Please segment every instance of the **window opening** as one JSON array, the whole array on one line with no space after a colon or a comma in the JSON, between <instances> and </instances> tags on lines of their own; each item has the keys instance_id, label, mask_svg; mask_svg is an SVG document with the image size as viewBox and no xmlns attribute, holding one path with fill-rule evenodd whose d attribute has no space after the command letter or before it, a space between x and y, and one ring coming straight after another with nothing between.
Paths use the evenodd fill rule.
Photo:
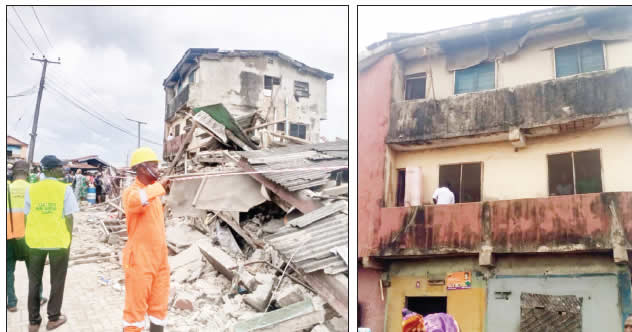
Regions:
<instances>
[{"instance_id":1,"label":"window opening","mask_svg":"<svg viewBox=\"0 0 632 332\"><path fill-rule=\"evenodd\" d=\"M268 76L264 76L264 89L268 90L272 90L273 86L276 85L280 85L280 79L276 77Z\"/></svg>"},{"instance_id":2,"label":"window opening","mask_svg":"<svg viewBox=\"0 0 632 332\"><path fill-rule=\"evenodd\" d=\"M306 138L306 125L302 124L291 123L290 126L290 136L297 137L304 139Z\"/></svg>"},{"instance_id":3,"label":"window opening","mask_svg":"<svg viewBox=\"0 0 632 332\"><path fill-rule=\"evenodd\" d=\"M180 134L180 124L179 124L175 126L175 136L179 136Z\"/></svg>"},{"instance_id":4,"label":"window opening","mask_svg":"<svg viewBox=\"0 0 632 332\"><path fill-rule=\"evenodd\" d=\"M405 206L405 189L406 169L397 169L397 183L396 202L396 206L401 207Z\"/></svg>"},{"instance_id":5,"label":"window opening","mask_svg":"<svg viewBox=\"0 0 632 332\"><path fill-rule=\"evenodd\" d=\"M465 69L457 70L455 73L455 94L459 94L494 89L495 87L495 62L484 62L477 65Z\"/></svg>"},{"instance_id":6,"label":"window opening","mask_svg":"<svg viewBox=\"0 0 632 332\"><path fill-rule=\"evenodd\" d=\"M294 82L294 94L297 101L301 97L308 97L310 96L309 91L309 85L307 82L295 81Z\"/></svg>"},{"instance_id":7,"label":"window opening","mask_svg":"<svg viewBox=\"0 0 632 332\"><path fill-rule=\"evenodd\" d=\"M439 169L439 185L448 184L450 189L455 197L455 203L477 202L481 201L481 185L482 163L468 163L464 164L442 165Z\"/></svg>"},{"instance_id":8,"label":"window opening","mask_svg":"<svg viewBox=\"0 0 632 332\"><path fill-rule=\"evenodd\" d=\"M424 73L415 74L406 76L405 87L405 99L407 100L424 99L426 90L426 74Z\"/></svg>"},{"instance_id":9,"label":"window opening","mask_svg":"<svg viewBox=\"0 0 632 332\"><path fill-rule=\"evenodd\" d=\"M548 168L549 194L551 196L593 193L597 193L602 192L601 167L600 154L600 150L587 150L589 151L572 152L550 155L547 156Z\"/></svg>"},{"instance_id":10,"label":"window opening","mask_svg":"<svg viewBox=\"0 0 632 332\"><path fill-rule=\"evenodd\" d=\"M447 313L447 297L406 297L405 306L410 310L420 314L424 316L435 313Z\"/></svg>"},{"instance_id":11,"label":"window opening","mask_svg":"<svg viewBox=\"0 0 632 332\"><path fill-rule=\"evenodd\" d=\"M603 45L601 41L593 41L585 43L572 45L555 49L555 57L556 77L562 77L577 74L601 70L605 69L603 50Z\"/></svg>"}]
</instances>

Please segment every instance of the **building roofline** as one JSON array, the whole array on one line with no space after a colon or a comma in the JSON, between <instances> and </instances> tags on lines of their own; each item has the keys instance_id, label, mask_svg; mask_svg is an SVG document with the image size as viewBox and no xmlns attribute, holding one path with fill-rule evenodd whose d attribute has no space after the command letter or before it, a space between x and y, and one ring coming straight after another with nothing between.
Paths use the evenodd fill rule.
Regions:
<instances>
[{"instance_id":1,"label":"building roofline","mask_svg":"<svg viewBox=\"0 0 632 332\"><path fill-rule=\"evenodd\" d=\"M172 81L182 67L187 63L194 63L196 57L206 54L218 54L223 56L234 57L236 56L243 57L270 56L274 56L286 62L299 70L328 80L333 79L334 75L316 68L308 66L278 51L272 50L221 50L218 48L189 48L184 54L177 64L163 82L163 87L166 87L168 82Z\"/></svg>"},{"instance_id":2,"label":"building roofline","mask_svg":"<svg viewBox=\"0 0 632 332\"><path fill-rule=\"evenodd\" d=\"M411 47L418 47L442 41L479 36L483 33L495 33L519 29L531 29L558 22L562 20L589 14L593 15L607 11L616 10L617 6L563 6L547 9L543 9L510 16L498 17L483 21L422 33L389 33L387 38L369 45L366 51L359 53L358 66L359 71L366 70L384 56Z\"/></svg>"},{"instance_id":3,"label":"building roofline","mask_svg":"<svg viewBox=\"0 0 632 332\"><path fill-rule=\"evenodd\" d=\"M17 141L23 145L26 146L30 145L29 144L24 142L19 139L16 138L16 137L9 135L7 135L7 138L11 137L13 139Z\"/></svg>"}]
</instances>

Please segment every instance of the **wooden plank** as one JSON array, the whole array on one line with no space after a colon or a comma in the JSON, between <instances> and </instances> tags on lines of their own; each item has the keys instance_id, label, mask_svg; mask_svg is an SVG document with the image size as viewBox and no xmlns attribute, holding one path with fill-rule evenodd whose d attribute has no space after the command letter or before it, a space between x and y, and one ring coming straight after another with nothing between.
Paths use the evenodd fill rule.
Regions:
<instances>
[{"instance_id":1,"label":"wooden plank","mask_svg":"<svg viewBox=\"0 0 632 332\"><path fill-rule=\"evenodd\" d=\"M268 126L286 121L286 119L281 119L283 120L278 120L269 122L245 129L244 128L244 132L252 131L257 129L264 128Z\"/></svg>"},{"instance_id":2,"label":"wooden plank","mask_svg":"<svg viewBox=\"0 0 632 332\"><path fill-rule=\"evenodd\" d=\"M197 127L197 122L194 122L192 127L183 141L183 142L176 156L169 166L165 175L168 176L174 171L175 167L180 159L187 146L190 142L193 136L194 131Z\"/></svg>"},{"instance_id":3,"label":"wooden plank","mask_svg":"<svg viewBox=\"0 0 632 332\"><path fill-rule=\"evenodd\" d=\"M249 175L264 186L269 189L286 202L295 207L304 214L315 210L323 206L322 202L310 199L305 200L300 198L300 196L296 193L291 192L279 185L266 178L260 173L249 174ZM240 160L238 164L242 169L248 172L255 172L256 170L249 165L245 160Z\"/></svg>"},{"instance_id":4,"label":"wooden plank","mask_svg":"<svg viewBox=\"0 0 632 332\"><path fill-rule=\"evenodd\" d=\"M312 144L312 143L306 140L299 138L283 134L279 134L275 132L268 132L273 136L278 137L297 143L306 145L308 144Z\"/></svg>"}]
</instances>

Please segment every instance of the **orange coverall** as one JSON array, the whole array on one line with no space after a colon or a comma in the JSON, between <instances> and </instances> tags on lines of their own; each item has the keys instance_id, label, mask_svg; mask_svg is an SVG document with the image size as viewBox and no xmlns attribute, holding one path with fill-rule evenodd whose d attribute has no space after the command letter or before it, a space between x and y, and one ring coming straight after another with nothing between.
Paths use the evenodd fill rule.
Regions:
<instances>
[{"instance_id":1,"label":"orange coverall","mask_svg":"<svg viewBox=\"0 0 632 332\"><path fill-rule=\"evenodd\" d=\"M167 258L168 254L162 205L159 197L165 194L165 190L159 182L145 186L137 178L134 183L124 191L122 198L127 220L128 241L123 251L123 266L125 274L125 307L123 315L124 325L124 331L141 331L144 327L145 315L148 315L151 322L156 325L165 326L168 306L170 271Z\"/></svg>"}]
</instances>

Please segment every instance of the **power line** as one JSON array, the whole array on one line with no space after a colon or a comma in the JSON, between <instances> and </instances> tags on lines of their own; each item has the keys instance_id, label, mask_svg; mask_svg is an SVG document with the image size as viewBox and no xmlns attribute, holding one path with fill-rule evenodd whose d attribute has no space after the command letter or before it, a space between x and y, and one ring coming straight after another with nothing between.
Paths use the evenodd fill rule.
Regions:
<instances>
[{"instance_id":1,"label":"power line","mask_svg":"<svg viewBox=\"0 0 632 332\"><path fill-rule=\"evenodd\" d=\"M43 54L39 46L24 23L18 13L14 6L10 7L12 8L22 25L40 53Z\"/></svg>"},{"instance_id":2,"label":"power line","mask_svg":"<svg viewBox=\"0 0 632 332\"><path fill-rule=\"evenodd\" d=\"M61 74L58 78L56 73L51 79L55 85L56 88L61 90L69 96L73 97L77 101L85 108L87 108L86 103L82 101L72 93L71 93L66 89L60 87L62 86L66 87L70 86L74 86L72 82L68 81L61 76ZM105 104L103 100L99 98L97 94L90 94L89 90L88 93L82 93L82 95L86 95L89 97L94 97L92 98L98 102L94 105ZM142 138L142 140L158 145L162 145L162 144L148 139ZM97 110L93 108L89 109L93 112L98 113L98 117L102 114ZM101 118L102 121L106 121L111 123L114 122L110 119ZM129 119L121 111L117 111L122 115L127 119ZM107 111L107 113L112 113L111 111ZM89 89L88 85L85 87ZM63 84L60 83L63 81ZM136 135L133 136L137 137Z\"/></svg>"},{"instance_id":3,"label":"power line","mask_svg":"<svg viewBox=\"0 0 632 332\"><path fill-rule=\"evenodd\" d=\"M7 22L13 30L17 36L22 42L26 48L29 53L32 50L26 43L24 40L17 31L11 23L11 22L8 21L8 18L7 21Z\"/></svg>"},{"instance_id":4,"label":"power line","mask_svg":"<svg viewBox=\"0 0 632 332\"><path fill-rule=\"evenodd\" d=\"M32 9L35 17L43 32L48 42L52 49L53 48L54 48L46 32L39 19L34 7L32 5L31 7Z\"/></svg>"},{"instance_id":5,"label":"power line","mask_svg":"<svg viewBox=\"0 0 632 332\"><path fill-rule=\"evenodd\" d=\"M18 93L14 95L8 95L7 98L12 98L26 96L30 95L34 93L37 87L38 86L33 86L33 87Z\"/></svg>"},{"instance_id":6,"label":"power line","mask_svg":"<svg viewBox=\"0 0 632 332\"><path fill-rule=\"evenodd\" d=\"M76 100L72 97L65 95L67 94L58 90L63 90L55 85L57 84L49 84L48 86L52 92L57 94L69 102L76 107L88 114L110 126L122 132L132 136L137 137L136 135L102 118L93 111L89 110L86 106L81 104L81 102ZM141 138L142 140L155 145L162 146L162 144L153 141L145 138Z\"/></svg>"}]
</instances>

